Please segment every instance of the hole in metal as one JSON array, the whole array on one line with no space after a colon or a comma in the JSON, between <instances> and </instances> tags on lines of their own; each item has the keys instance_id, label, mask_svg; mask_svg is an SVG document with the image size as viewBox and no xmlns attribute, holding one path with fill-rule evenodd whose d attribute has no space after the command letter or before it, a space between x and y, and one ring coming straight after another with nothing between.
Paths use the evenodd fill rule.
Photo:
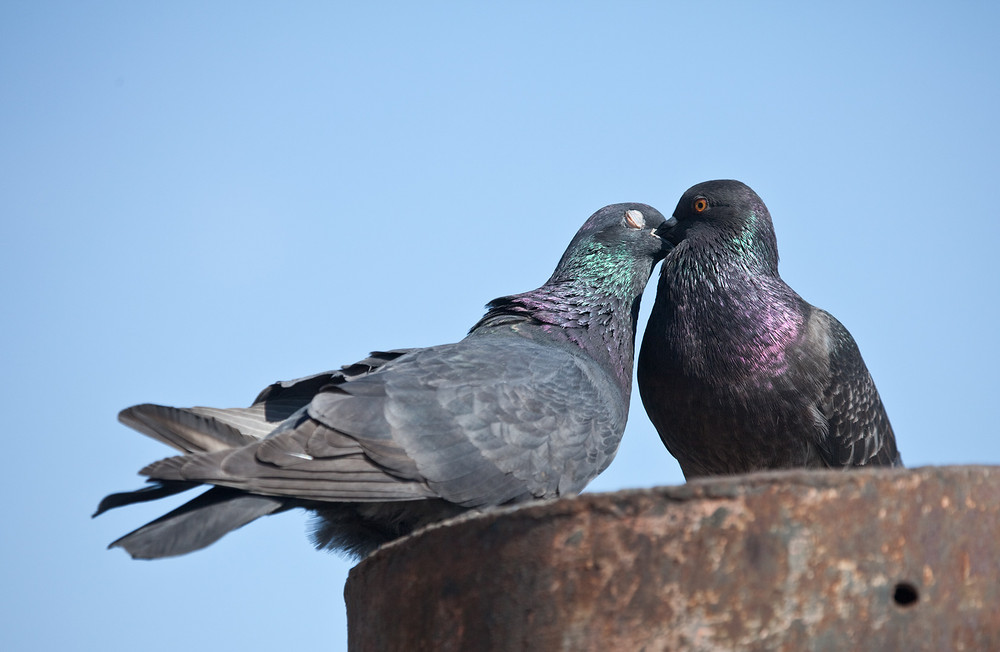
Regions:
<instances>
[{"instance_id":1,"label":"hole in metal","mask_svg":"<svg viewBox=\"0 0 1000 652\"><path fill-rule=\"evenodd\" d=\"M916 603L919 599L919 594L915 586L907 582L900 582L895 585L893 599L898 606L907 607Z\"/></svg>"}]
</instances>

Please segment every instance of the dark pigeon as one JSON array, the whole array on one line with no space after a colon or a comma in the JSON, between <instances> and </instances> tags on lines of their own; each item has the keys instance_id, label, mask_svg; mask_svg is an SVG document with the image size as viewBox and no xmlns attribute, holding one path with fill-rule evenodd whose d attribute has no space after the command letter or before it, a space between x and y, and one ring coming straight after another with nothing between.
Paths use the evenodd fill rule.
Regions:
<instances>
[{"instance_id":1,"label":"dark pigeon","mask_svg":"<svg viewBox=\"0 0 1000 652\"><path fill-rule=\"evenodd\" d=\"M655 301L642 343L637 374L642 403L667 448L678 460L686 478L799 467L831 468L902 465L888 417L853 337L832 315L807 303L779 277L776 240L769 212L756 193L739 181L723 180L701 183L687 190L664 229L664 238L677 245L663 261Z\"/></svg>"},{"instance_id":2,"label":"dark pigeon","mask_svg":"<svg viewBox=\"0 0 1000 652\"><path fill-rule=\"evenodd\" d=\"M153 463L140 471L152 483L145 489L105 497L97 511L163 497L206 484L214 486L186 504L112 543L138 558L161 558L198 550L258 517L301 506L316 513L315 545L360 557L416 528L466 511L578 493L612 461L626 425L639 300L653 267L669 248L656 231L666 220L658 211L644 204L628 203L607 206L590 217L573 239L548 282L536 290L493 300L484 316L461 342L426 348L383 352L343 369L270 386L247 409L177 408L146 404L128 408L119 417L122 422L185 453Z\"/></svg>"}]
</instances>

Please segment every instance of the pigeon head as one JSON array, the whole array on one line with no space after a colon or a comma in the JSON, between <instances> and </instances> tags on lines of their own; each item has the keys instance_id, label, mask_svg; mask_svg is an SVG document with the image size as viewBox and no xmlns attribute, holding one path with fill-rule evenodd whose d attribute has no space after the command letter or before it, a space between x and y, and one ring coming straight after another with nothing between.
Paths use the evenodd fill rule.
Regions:
<instances>
[{"instance_id":1,"label":"pigeon head","mask_svg":"<svg viewBox=\"0 0 1000 652\"><path fill-rule=\"evenodd\" d=\"M671 219L666 222L659 232L663 238L683 250L708 250L724 256L734 256L748 263L758 262L768 271L777 274L778 255L775 235L770 215L764 203L752 189L743 183L735 180L715 180L701 183L691 187L681 197Z\"/></svg>"},{"instance_id":2,"label":"pigeon head","mask_svg":"<svg viewBox=\"0 0 1000 652\"><path fill-rule=\"evenodd\" d=\"M615 276L633 273L636 264L652 270L652 266L666 255L673 246L662 238L662 228L667 219L655 208L641 203L620 203L606 206L593 214L577 232L558 263L549 283L570 279ZM643 284L649 275L647 271Z\"/></svg>"}]
</instances>

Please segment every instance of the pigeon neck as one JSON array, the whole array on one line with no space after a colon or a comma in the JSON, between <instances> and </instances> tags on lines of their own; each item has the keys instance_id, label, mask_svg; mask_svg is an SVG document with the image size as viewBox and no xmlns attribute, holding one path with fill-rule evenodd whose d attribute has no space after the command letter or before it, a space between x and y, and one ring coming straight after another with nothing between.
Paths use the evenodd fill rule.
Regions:
<instances>
[{"instance_id":1,"label":"pigeon neck","mask_svg":"<svg viewBox=\"0 0 1000 652\"><path fill-rule=\"evenodd\" d=\"M474 328L473 332L488 328L508 328L522 336L566 343L596 361L609 375L617 380L625 399L629 398L631 387L635 334L641 291L623 295L609 294L600 287L575 279L563 278L530 292L499 298L489 304L487 313Z\"/></svg>"},{"instance_id":2,"label":"pigeon neck","mask_svg":"<svg viewBox=\"0 0 1000 652\"><path fill-rule=\"evenodd\" d=\"M683 241L664 262L658 284L656 311L665 316L669 339L674 342L685 365L695 373L698 368L719 370L720 365L728 368L723 371L732 377L748 374L779 375L790 362L784 358L789 345L801 337L808 316L802 299L781 280L776 271L776 265L755 257L735 256L732 251L686 246Z\"/></svg>"}]
</instances>

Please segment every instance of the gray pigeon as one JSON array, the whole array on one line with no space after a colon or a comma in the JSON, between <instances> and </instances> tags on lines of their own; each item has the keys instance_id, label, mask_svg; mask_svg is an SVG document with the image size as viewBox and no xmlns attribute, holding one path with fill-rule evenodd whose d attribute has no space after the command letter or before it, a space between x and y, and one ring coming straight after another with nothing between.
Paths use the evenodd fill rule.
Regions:
<instances>
[{"instance_id":1,"label":"gray pigeon","mask_svg":"<svg viewBox=\"0 0 1000 652\"><path fill-rule=\"evenodd\" d=\"M655 264L670 249L657 232L666 218L644 203L610 205L593 214L576 234L547 283L536 290L493 300L484 316L459 343L377 353L341 370L268 386L248 409L177 408L145 404L123 410L120 421L185 453L156 462L141 470L151 484L142 490L106 496L96 511L163 497L201 485L214 486L186 504L112 543L138 558L161 558L198 550L258 517L301 506L316 515L315 545L359 557L416 528L465 511L577 493L612 462L626 424L639 300Z\"/></svg>"},{"instance_id":2,"label":"gray pigeon","mask_svg":"<svg viewBox=\"0 0 1000 652\"><path fill-rule=\"evenodd\" d=\"M655 302L646 328L639 357L637 375L642 402L666 447L678 460L686 478L798 467L902 466L894 435L880 397L852 336L832 315L807 303L779 277L776 240L769 212L756 193L739 181L723 180L700 183L684 193L662 236L676 245L663 262Z\"/></svg>"}]
</instances>

